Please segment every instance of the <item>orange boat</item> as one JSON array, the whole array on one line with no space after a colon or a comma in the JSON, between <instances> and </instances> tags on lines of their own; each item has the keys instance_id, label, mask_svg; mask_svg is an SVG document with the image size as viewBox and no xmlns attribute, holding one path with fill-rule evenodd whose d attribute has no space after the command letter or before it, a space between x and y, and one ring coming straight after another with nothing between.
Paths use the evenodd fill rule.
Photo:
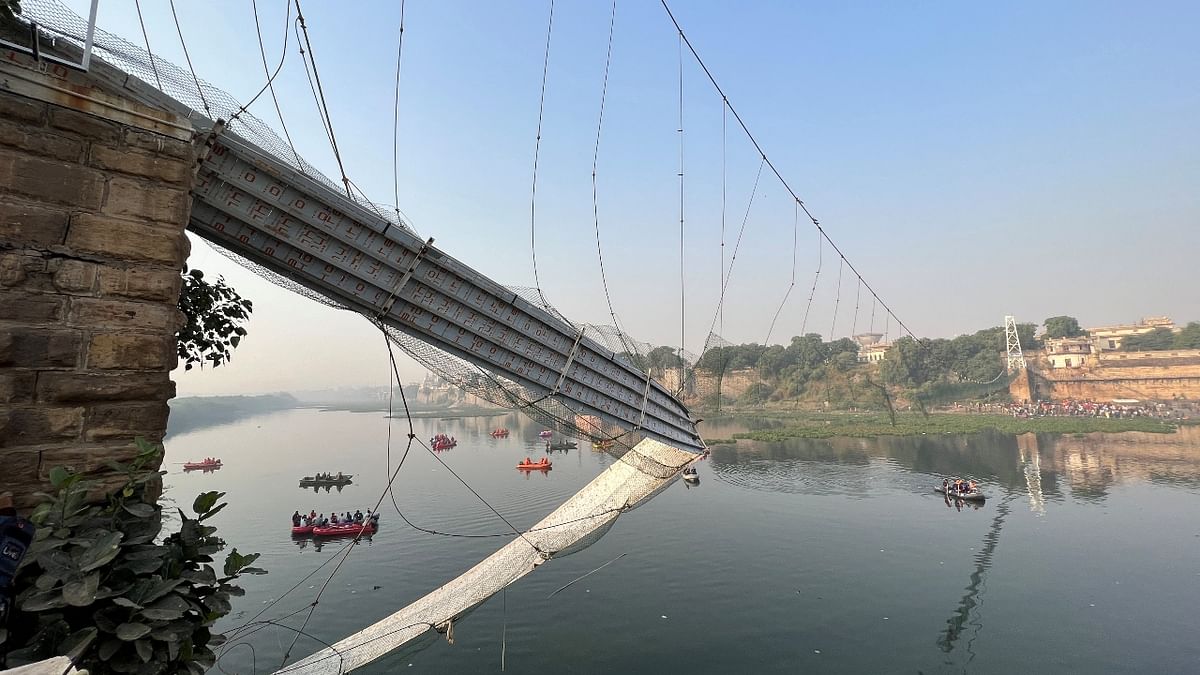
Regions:
<instances>
[{"instance_id":1,"label":"orange boat","mask_svg":"<svg viewBox=\"0 0 1200 675\"><path fill-rule=\"evenodd\" d=\"M552 464L548 459L543 458L537 462L534 462L527 457L523 462L517 464L516 468L520 470L548 470L552 468Z\"/></svg>"},{"instance_id":2,"label":"orange boat","mask_svg":"<svg viewBox=\"0 0 1200 675\"><path fill-rule=\"evenodd\" d=\"M498 438L505 437L509 436L510 431L506 428L498 428L493 430L490 435L494 438Z\"/></svg>"}]
</instances>

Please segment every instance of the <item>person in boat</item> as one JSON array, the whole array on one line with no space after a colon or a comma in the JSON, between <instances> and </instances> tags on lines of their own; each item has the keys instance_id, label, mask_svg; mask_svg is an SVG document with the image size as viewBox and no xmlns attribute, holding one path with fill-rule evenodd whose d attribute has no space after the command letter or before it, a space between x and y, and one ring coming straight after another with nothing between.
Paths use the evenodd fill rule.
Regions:
<instances>
[{"instance_id":1,"label":"person in boat","mask_svg":"<svg viewBox=\"0 0 1200 675\"><path fill-rule=\"evenodd\" d=\"M942 487L943 488L943 492L948 492L949 490L949 479L944 477Z\"/></svg>"},{"instance_id":2,"label":"person in boat","mask_svg":"<svg viewBox=\"0 0 1200 675\"><path fill-rule=\"evenodd\" d=\"M977 483L973 480L971 480L968 485L968 491L971 492L975 492L977 488Z\"/></svg>"},{"instance_id":3,"label":"person in boat","mask_svg":"<svg viewBox=\"0 0 1200 675\"><path fill-rule=\"evenodd\" d=\"M377 526L379 521L379 517L380 517L378 513L373 513L368 516L371 526Z\"/></svg>"},{"instance_id":4,"label":"person in boat","mask_svg":"<svg viewBox=\"0 0 1200 675\"><path fill-rule=\"evenodd\" d=\"M313 509L309 514L309 520L310 522L316 519L317 513Z\"/></svg>"},{"instance_id":5,"label":"person in boat","mask_svg":"<svg viewBox=\"0 0 1200 675\"><path fill-rule=\"evenodd\" d=\"M523 464L531 464L533 463L530 457L527 456L524 460Z\"/></svg>"},{"instance_id":6,"label":"person in boat","mask_svg":"<svg viewBox=\"0 0 1200 675\"><path fill-rule=\"evenodd\" d=\"M292 519L293 527L300 527L302 518L297 509L293 514Z\"/></svg>"},{"instance_id":7,"label":"person in boat","mask_svg":"<svg viewBox=\"0 0 1200 675\"><path fill-rule=\"evenodd\" d=\"M354 517L354 522L358 523L362 523L364 519L364 516L361 510L356 510Z\"/></svg>"},{"instance_id":8,"label":"person in boat","mask_svg":"<svg viewBox=\"0 0 1200 675\"><path fill-rule=\"evenodd\" d=\"M334 514L331 514L331 523L336 526L337 525L339 521L338 516L336 513L332 513Z\"/></svg>"},{"instance_id":9,"label":"person in boat","mask_svg":"<svg viewBox=\"0 0 1200 675\"><path fill-rule=\"evenodd\" d=\"M300 527L309 527L309 518L305 515L300 515Z\"/></svg>"}]
</instances>

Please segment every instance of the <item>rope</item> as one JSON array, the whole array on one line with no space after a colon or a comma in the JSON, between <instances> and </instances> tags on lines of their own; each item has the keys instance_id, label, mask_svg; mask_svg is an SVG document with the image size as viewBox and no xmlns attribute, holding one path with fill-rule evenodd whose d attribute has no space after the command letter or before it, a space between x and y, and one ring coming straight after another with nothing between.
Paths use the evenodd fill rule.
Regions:
<instances>
[{"instance_id":1,"label":"rope","mask_svg":"<svg viewBox=\"0 0 1200 675\"><path fill-rule=\"evenodd\" d=\"M721 207L721 226L720 249L721 258L720 275L721 297L723 297L725 278L725 241L727 190L727 101L722 98L722 143L721 160L722 164ZM719 304L718 309L721 333L724 333L723 304Z\"/></svg>"},{"instance_id":2,"label":"rope","mask_svg":"<svg viewBox=\"0 0 1200 675\"><path fill-rule=\"evenodd\" d=\"M845 262L852 272L861 277L860 273L844 255L795 191L767 156L756 138L750 131L744 120L729 101L724 91L685 34L665 0L659 1L679 34L719 95L721 96L745 134L772 172L797 203L824 239ZM864 279L864 284L868 290L879 302L890 315L896 318L898 323L906 332L920 343L920 341L908 327L878 295Z\"/></svg>"},{"instance_id":3,"label":"rope","mask_svg":"<svg viewBox=\"0 0 1200 675\"><path fill-rule=\"evenodd\" d=\"M835 304L833 312L833 317L830 334L830 342L834 341L837 316L840 303L840 293L842 274L845 261L844 256L839 263L837 286L835 298Z\"/></svg>"},{"instance_id":4,"label":"rope","mask_svg":"<svg viewBox=\"0 0 1200 675\"><path fill-rule=\"evenodd\" d=\"M765 347L770 344L770 338L777 321L795 285L795 276L797 261L798 235L798 213L799 209L798 204L794 207L793 240L793 256L791 276L789 285L771 322L765 339L763 343Z\"/></svg>"},{"instance_id":5,"label":"rope","mask_svg":"<svg viewBox=\"0 0 1200 675\"><path fill-rule=\"evenodd\" d=\"M162 84L153 53L151 50L147 32L144 24L142 12L140 8L140 0L135 0L135 6L138 16L139 22L146 46L147 53L149 56L150 63L159 91L163 90Z\"/></svg>"},{"instance_id":6,"label":"rope","mask_svg":"<svg viewBox=\"0 0 1200 675\"><path fill-rule=\"evenodd\" d=\"M206 113L210 119L214 119L190 58L186 43L184 39L174 4L174 0L170 0L169 3L177 30L189 69ZM155 68L156 76L157 78L157 71Z\"/></svg>"},{"instance_id":7,"label":"rope","mask_svg":"<svg viewBox=\"0 0 1200 675\"><path fill-rule=\"evenodd\" d=\"M803 320L800 332L802 336L806 334L806 327L808 319L810 313L823 264L823 251L824 241L818 234L818 264L814 275L814 279Z\"/></svg>"},{"instance_id":8,"label":"rope","mask_svg":"<svg viewBox=\"0 0 1200 675\"><path fill-rule=\"evenodd\" d=\"M855 305L852 325L851 336L856 335L857 318L859 311L859 305L862 283L861 276L858 279L858 284L856 288Z\"/></svg>"},{"instance_id":9,"label":"rope","mask_svg":"<svg viewBox=\"0 0 1200 675\"><path fill-rule=\"evenodd\" d=\"M714 316L713 321L710 325L709 334L711 335L716 324L717 319L723 308L726 290L732 274L732 270L749 217L759 184L766 158L764 156L761 161L754 181L742 223L735 244L718 302L718 311Z\"/></svg>"},{"instance_id":10,"label":"rope","mask_svg":"<svg viewBox=\"0 0 1200 675\"><path fill-rule=\"evenodd\" d=\"M257 10L257 1L253 0L252 3L258 39L264 72L268 75L267 88L270 92L278 118L286 140L296 160L297 169L304 174L304 164L295 147L283 117L280 105L273 85L273 81L280 71L278 67L274 75L269 73L269 67L267 62ZM286 8L283 51L286 56L289 32L291 1L286 0ZM283 63L283 57L281 57L280 69ZM249 104L241 109L246 110Z\"/></svg>"},{"instance_id":11,"label":"rope","mask_svg":"<svg viewBox=\"0 0 1200 675\"><path fill-rule=\"evenodd\" d=\"M297 11L297 20L304 37L304 44L307 49L307 60L305 64L305 72L309 77L310 89L315 78L315 87L314 94L318 99L318 108L325 126L346 192L348 198L352 199L350 186L340 154L319 75L305 20L302 13L299 0L295 0ZM309 76L308 61L312 66L312 72ZM301 52L302 56L306 53L302 47Z\"/></svg>"},{"instance_id":12,"label":"rope","mask_svg":"<svg viewBox=\"0 0 1200 675\"><path fill-rule=\"evenodd\" d=\"M679 181L679 244L680 266L680 331L679 356L682 361L685 341L686 317L685 251L685 148L684 125L684 81L683 58L683 39L681 33L678 45L678 92L679 96L678 115L679 163L678 177ZM679 388L677 394L681 394L684 388L683 367L680 368Z\"/></svg>"},{"instance_id":13,"label":"rope","mask_svg":"<svg viewBox=\"0 0 1200 675\"><path fill-rule=\"evenodd\" d=\"M543 123L546 86L548 75L548 62L551 42L554 7L554 0L550 0L548 20L539 106L533 166L530 211L531 233L531 253L535 285L541 298L545 300L540 285L536 255L536 191L538 167Z\"/></svg>"},{"instance_id":14,"label":"rope","mask_svg":"<svg viewBox=\"0 0 1200 675\"><path fill-rule=\"evenodd\" d=\"M401 0L400 9L400 20L396 70L393 125L393 167L394 201L397 221L401 221L399 206L398 157L399 108L400 82L404 28L405 0Z\"/></svg>"}]
</instances>

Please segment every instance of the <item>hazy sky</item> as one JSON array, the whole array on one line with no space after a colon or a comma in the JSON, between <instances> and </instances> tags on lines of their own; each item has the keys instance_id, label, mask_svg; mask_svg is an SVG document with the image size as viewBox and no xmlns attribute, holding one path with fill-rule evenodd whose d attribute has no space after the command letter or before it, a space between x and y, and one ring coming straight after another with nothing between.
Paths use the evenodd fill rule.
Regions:
<instances>
[{"instance_id":1,"label":"hazy sky","mask_svg":"<svg viewBox=\"0 0 1200 675\"><path fill-rule=\"evenodd\" d=\"M856 267L912 330L922 336L949 336L1001 324L1005 313L1031 323L1066 312L1088 327L1166 313L1179 321L1200 319L1200 124L1200 51L1195 44L1200 5L1193 2L920 3L676 2L676 16L762 147ZM532 285L529 195L549 2L468 2L413 0L407 3L400 97L400 207L424 237L503 284ZM658 0L619 0L598 170L599 221L608 283L617 315L634 336L658 344L680 342L680 274L678 196L679 44ZM686 187L686 348L698 352L712 322L720 287L723 165L727 185L724 211L726 264L744 221L746 226L726 296L723 337L760 343L793 277L794 204L766 170L747 209L760 159L730 117L722 163L722 101L686 53L683 102ZM585 322L608 323L593 228L591 174L611 3L558 1L555 8L537 193L537 252L542 289L564 314ZM387 358L382 339L364 320L280 291L197 242L191 264L226 277L256 304L249 335L228 367L178 376L180 395L387 383ZM375 201L393 202L392 117L400 2L302 3L347 173ZM870 329L871 300L864 290L854 317L857 282L846 269L834 321L838 260L803 218L799 224L794 287L772 336L773 343L805 330L841 336ZM196 72L244 102L264 84L250 1L192 2L176 2ZM278 89L285 119L301 154L331 175L337 174L292 35ZM167 2L142 2L152 50L178 64L184 63ZM101 0L100 27L142 45L133 2ZM260 0L258 9L272 66L283 44L285 2ZM824 263L807 326L803 319L819 255ZM277 129L279 124L268 96L251 111ZM877 307L873 328L884 329L883 311ZM87 0L68 2L85 14Z\"/></svg>"}]
</instances>

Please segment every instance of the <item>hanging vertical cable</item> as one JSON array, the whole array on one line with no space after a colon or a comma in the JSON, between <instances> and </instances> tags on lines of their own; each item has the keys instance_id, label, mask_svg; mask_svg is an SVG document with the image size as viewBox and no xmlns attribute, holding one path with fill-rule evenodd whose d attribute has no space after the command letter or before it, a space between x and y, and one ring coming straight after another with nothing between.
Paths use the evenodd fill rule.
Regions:
<instances>
[{"instance_id":1,"label":"hanging vertical cable","mask_svg":"<svg viewBox=\"0 0 1200 675\"><path fill-rule=\"evenodd\" d=\"M799 204L795 202L794 209L793 238L793 256L790 283L784 294L783 298L772 319L765 340L764 338L763 346L770 346L770 338L777 320L786 304L789 297L795 285L795 275L797 263Z\"/></svg>"},{"instance_id":2,"label":"hanging vertical cable","mask_svg":"<svg viewBox=\"0 0 1200 675\"><path fill-rule=\"evenodd\" d=\"M348 199L353 199L351 185L342 161L336 139L331 118L323 91L306 23L302 13L299 0L295 0L297 11L297 21L303 34L304 44L307 49L307 59L305 63L306 76L308 72L308 64L311 63L312 68L310 82L310 87L315 83L315 88L314 92L317 97L318 108L325 125L326 129ZM305 54L304 48L300 53Z\"/></svg>"},{"instance_id":3,"label":"hanging vertical cable","mask_svg":"<svg viewBox=\"0 0 1200 675\"><path fill-rule=\"evenodd\" d=\"M187 64L191 73L192 77L206 114L210 119L214 119L202 87L201 86L190 58L186 43L184 39L174 4L174 0L170 0L170 6Z\"/></svg>"},{"instance_id":4,"label":"hanging vertical cable","mask_svg":"<svg viewBox=\"0 0 1200 675\"><path fill-rule=\"evenodd\" d=\"M304 173L304 164L295 147L283 117L277 95L272 83L282 67L287 50L289 35L291 0L285 0L285 6L284 39L280 63L273 75L270 71L267 60L257 8L257 0L252 0L252 6L264 72L268 77L266 87L270 92L279 121L286 140L295 160L297 170ZM243 111L249 104L242 107Z\"/></svg>"},{"instance_id":5,"label":"hanging vertical cable","mask_svg":"<svg viewBox=\"0 0 1200 675\"><path fill-rule=\"evenodd\" d=\"M833 312L833 320L831 325L830 338L831 343L835 338L835 333L838 310L840 303L840 292L843 269L845 261L844 257L842 257L839 262L838 277L835 298L835 304Z\"/></svg>"},{"instance_id":6,"label":"hanging vertical cable","mask_svg":"<svg viewBox=\"0 0 1200 675\"><path fill-rule=\"evenodd\" d=\"M856 291L854 313L852 323L852 329L850 335L852 336L856 334L857 330L857 317L859 312L860 302L860 297L862 285L862 280L859 276Z\"/></svg>"},{"instance_id":7,"label":"hanging vertical cable","mask_svg":"<svg viewBox=\"0 0 1200 675\"><path fill-rule=\"evenodd\" d=\"M593 157L591 178L592 182L592 193L594 230L601 278L607 306L615 328L618 324L606 277L604 261L602 252L598 211L598 189L597 184L598 158L605 107L611 60L616 8L616 0L613 0L610 18L607 52L604 71ZM624 331L618 331L622 341L624 344ZM625 351L630 351L627 345Z\"/></svg>"},{"instance_id":8,"label":"hanging vertical cable","mask_svg":"<svg viewBox=\"0 0 1200 675\"><path fill-rule=\"evenodd\" d=\"M402 60L405 11L405 0L401 0L400 7L400 16L395 85L393 120L393 171L394 205L397 222L402 222L399 205L398 150L400 81Z\"/></svg>"},{"instance_id":9,"label":"hanging vertical cable","mask_svg":"<svg viewBox=\"0 0 1200 675\"><path fill-rule=\"evenodd\" d=\"M870 318L870 324L868 332L873 333L874 329L874 324L876 307L877 299L873 294L872 299L872 308Z\"/></svg>"},{"instance_id":10,"label":"hanging vertical cable","mask_svg":"<svg viewBox=\"0 0 1200 675\"><path fill-rule=\"evenodd\" d=\"M680 32L678 43L678 92L679 96L678 115L679 161L679 244L680 266L680 319L679 368L680 374L679 391L682 392L684 385L683 366L686 322L685 247L685 192L684 125L684 99L683 36Z\"/></svg>"},{"instance_id":11,"label":"hanging vertical cable","mask_svg":"<svg viewBox=\"0 0 1200 675\"><path fill-rule=\"evenodd\" d=\"M818 264L814 276L814 281L810 293L802 323L800 334L805 335L808 318L810 313L823 264L823 249L824 241L818 232Z\"/></svg>"},{"instance_id":12,"label":"hanging vertical cable","mask_svg":"<svg viewBox=\"0 0 1200 675\"><path fill-rule=\"evenodd\" d=\"M554 0L549 2L549 14L545 45L543 69L539 102L538 116L533 163L530 211L531 233L531 254L535 286L541 299L545 303L545 297L541 290L536 255L536 192L538 167L544 112L544 105L548 71L548 64L551 42L554 8Z\"/></svg>"},{"instance_id":13,"label":"hanging vertical cable","mask_svg":"<svg viewBox=\"0 0 1200 675\"><path fill-rule=\"evenodd\" d=\"M728 109L726 100L722 97L722 140L721 169L722 184L721 189L721 221L720 244L720 291L723 296L725 281L725 237L727 202L727 113ZM718 308L721 334L724 332L723 309L723 303Z\"/></svg>"},{"instance_id":14,"label":"hanging vertical cable","mask_svg":"<svg viewBox=\"0 0 1200 675\"><path fill-rule=\"evenodd\" d=\"M142 12L140 8L140 0L135 0L135 7L138 15L139 23L144 39L152 70L154 74L157 86L160 91L163 90L161 79L155 62L155 58L150 46L146 29L144 24Z\"/></svg>"}]
</instances>

